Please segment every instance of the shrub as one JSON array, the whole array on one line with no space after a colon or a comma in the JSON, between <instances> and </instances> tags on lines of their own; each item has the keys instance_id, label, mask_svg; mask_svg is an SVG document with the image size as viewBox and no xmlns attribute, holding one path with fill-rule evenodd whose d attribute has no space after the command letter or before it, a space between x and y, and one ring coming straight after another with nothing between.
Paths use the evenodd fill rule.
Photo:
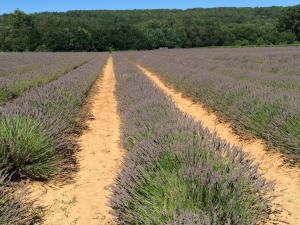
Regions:
<instances>
[{"instance_id":1,"label":"shrub","mask_svg":"<svg viewBox=\"0 0 300 225\"><path fill-rule=\"evenodd\" d=\"M5 118L0 121L0 162L1 168L5 168L9 171L14 173L17 177L24 175L33 178L46 178L57 173L57 169L60 161L55 151L55 147L53 142L49 136L39 123L33 119L26 117L14 117L10 118Z\"/></svg>"},{"instance_id":2,"label":"shrub","mask_svg":"<svg viewBox=\"0 0 300 225\"><path fill-rule=\"evenodd\" d=\"M28 193L24 186L13 184L9 181L9 177L0 172L0 225L31 225L36 224L36 222L40 221L40 216L38 208L33 208L33 202L26 198Z\"/></svg>"}]
</instances>

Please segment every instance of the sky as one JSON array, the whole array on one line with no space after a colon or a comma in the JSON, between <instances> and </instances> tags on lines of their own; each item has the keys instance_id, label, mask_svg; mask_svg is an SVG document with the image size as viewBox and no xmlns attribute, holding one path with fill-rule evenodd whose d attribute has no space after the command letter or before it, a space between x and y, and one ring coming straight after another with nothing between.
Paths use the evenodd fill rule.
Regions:
<instances>
[{"instance_id":1,"label":"sky","mask_svg":"<svg viewBox=\"0 0 300 225\"><path fill-rule=\"evenodd\" d=\"M245 7L268 6L289 6L293 5L300 4L300 0L230 0L0 0L0 14L7 13L11 12L18 8L28 13L50 11L65 11L79 9L83 10L94 9L159 9L163 8L178 9L197 8L202 7L200 8L222 7L229 7L233 6L238 7Z\"/></svg>"}]
</instances>

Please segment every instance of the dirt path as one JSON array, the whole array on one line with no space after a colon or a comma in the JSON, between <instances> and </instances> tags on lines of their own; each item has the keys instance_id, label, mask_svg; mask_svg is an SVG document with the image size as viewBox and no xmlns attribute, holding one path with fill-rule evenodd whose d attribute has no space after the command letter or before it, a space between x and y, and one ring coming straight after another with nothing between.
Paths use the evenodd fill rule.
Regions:
<instances>
[{"instance_id":1,"label":"dirt path","mask_svg":"<svg viewBox=\"0 0 300 225\"><path fill-rule=\"evenodd\" d=\"M90 98L92 115L96 118L88 123L89 129L80 137L81 150L78 154L79 167L79 171L74 179L75 183L63 186L62 188L47 188L47 190L41 188L38 202L47 207L48 209L45 214L45 225L89 225L112 224L112 217L109 213L110 209L107 205L110 194L110 187L113 183L117 172L120 166L123 155L123 151L119 146L119 136L120 120L117 111L117 102L114 95L116 80L115 82L112 57L110 56L106 65L103 76L95 84L95 94Z\"/></svg>"},{"instance_id":2,"label":"dirt path","mask_svg":"<svg viewBox=\"0 0 300 225\"><path fill-rule=\"evenodd\" d=\"M203 105L196 103L189 99L182 96L182 94L177 92L173 89L166 86L154 73L139 65L137 65L145 74L148 77L161 89L169 96L171 97L178 108L183 112L189 115L203 124L203 126L207 128L211 131L216 131L220 138L224 139L230 143L238 146L242 146L245 151L255 158L256 162L260 163L260 170L263 172L266 179L276 181L276 195L279 195L275 203L280 204L284 210L280 219L279 224L285 224L284 221L292 225L300 225L300 172L299 168L289 168L285 166L280 153L273 153L269 154L266 150L266 147L261 140L245 141L235 134L230 125L231 124L219 122L217 116L207 111Z\"/></svg>"}]
</instances>

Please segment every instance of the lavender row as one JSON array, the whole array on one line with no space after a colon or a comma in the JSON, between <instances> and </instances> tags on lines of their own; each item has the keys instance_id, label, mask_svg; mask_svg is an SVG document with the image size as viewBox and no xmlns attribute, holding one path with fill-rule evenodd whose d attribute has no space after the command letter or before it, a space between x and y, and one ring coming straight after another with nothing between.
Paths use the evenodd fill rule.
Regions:
<instances>
[{"instance_id":1,"label":"lavender row","mask_svg":"<svg viewBox=\"0 0 300 225\"><path fill-rule=\"evenodd\" d=\"M23 185L18 185L10 183L9 177L2 172L0 172L0 200L1 198L0 205L0 225L30 225L34 224L40 220L38 213L33 207L33 202L27 198L28 192Z\"/></svg>"},{"instance_id":2,"label":"lavender row","mask_svg":"<svg viewBox=\"0 0 300 225\"><path fill-rule=\"evenodd\" d=\"M65 64L70 64L84 60L89 60L96 56L97 53L31 53L0 53L0 77L9 76L20 75L26 73L38 71L38 72L42 72L44 67L46 67L49 65L62 63Z\"/></svg>"},{"instance_id":3,"label":"lavender row","mask_svg":"<svg viewBox=\"0 0 300 225\"><path fill-rule=\"evenodd\" d=\"M39 178L46 179L55 174L58 173L65 160L72 157L74 141L70 136L80 131L83 115L80 115L82 105L85 99L86 95L94 81L98 78L100 71L106 60L108 54L104 53L96 56L91 62L80 67L70 72L58 79L39 88L32 89L24 95L17 98L0 108L0 168L4 168L17 177L27 176L33 178Z\"/></svg>"},{"instance_id":4,"label":"lavender row","mask_svg":"<svg viewBox=\"0 0 300 225\"><path fill-rule=\"evenodd\" d=\"M58 78L64 74L86 63L95 57L95 53L64 53L60 54L54 53L6 53L1 55L0 56L0 104L10 99L18 96L30 88L43 85Z\"/></svg>"},{"instance_id":5,"label":"lavender row","mask_svg":"<svg viewBox=\"0 0 300 225\"><path fill-rule=\"evenodd\" d=\"M131 52L123 53L125 56L157 73L162 79L195 100L204 104L210 109L216 112L226 121L230 121L238 132L265 139L270 146L278 148L288 155L291 155L290 160L299 159L300 151L300 55L299 47L291 48L263 48L241 49L189 49L163 50L143 52Z\"/></svg>"},{"instance_id":6,"label":"lavender row","mask_svg":"<svg viewBox=\"0 0 300 225\"><path fill-rule=\"evenodd\" d=\"M111 204L114 213L118 220L119 224L175 224L254 224L258 221L263 221L268 218L270 201L269 194L273 191L273 186L262 178L257 172L257 168L243 151L223 142L189 117L178 111L171 100L166 96L146 78L144 74L133 65L129 63L122 57L123 53L116 53L114 58L117 81L117 89L118 106L121 118L122 142L123 147L128 151L124 160L122 169L117 179L116 185L113 189Z\"/></svg>"}]
</instances>

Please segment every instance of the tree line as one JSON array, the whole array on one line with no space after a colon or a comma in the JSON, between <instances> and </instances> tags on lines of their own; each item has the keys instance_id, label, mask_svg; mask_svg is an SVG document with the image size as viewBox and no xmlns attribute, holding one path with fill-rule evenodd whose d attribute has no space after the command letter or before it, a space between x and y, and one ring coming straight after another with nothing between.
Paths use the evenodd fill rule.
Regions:
<instances>
[{"instance_id":1,"label":"tree line","mask_svg":"<svg viewBox=\"0 0 300 225\"><path fill-rule=\"evenodd\" d=\"M292 7L233 8L194 9L186 10L133 10L113 11L105 10L71 11L63 13L51 12L27 14L17 9L13 13L0 16L0 51L91 51L155 49L163 47L174 48L184 48L214 46L233 46L289 44L300 40L300 5Z\"/></svg>"}]
</instances>

